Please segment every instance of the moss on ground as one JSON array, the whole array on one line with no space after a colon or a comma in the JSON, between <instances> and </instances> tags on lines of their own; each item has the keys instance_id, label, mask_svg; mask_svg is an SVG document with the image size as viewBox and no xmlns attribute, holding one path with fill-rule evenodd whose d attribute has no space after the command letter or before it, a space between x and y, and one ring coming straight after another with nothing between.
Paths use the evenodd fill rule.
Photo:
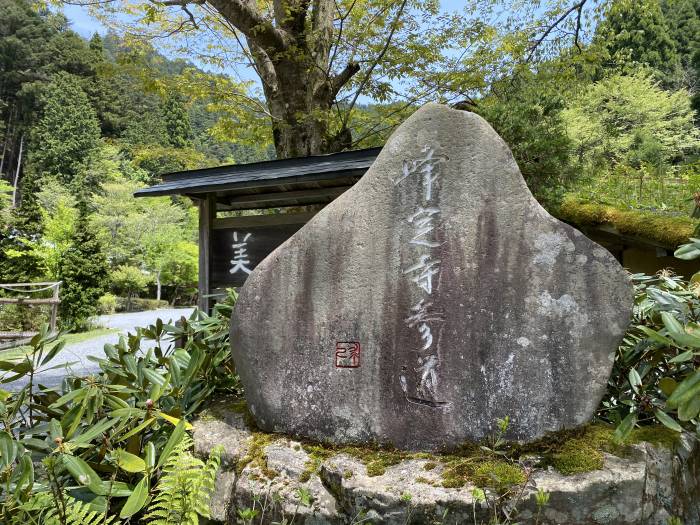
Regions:
<instances>
[{"instance_id":1,"label":"moss on ground","mask_svg":"<svg viewBox=\"0 0 700 525\"><path fill-rule=\"evenodd\" d=\"M554 210L556 217L579 226L587 226L610 225L622 234L649 239L672 249L686 242L700 222L689 217L663 215L649 211L633 210L621 210L611 206L588 202L574 196L569 195L564 198L558 209Z\"/></svg>"}]
</instances>

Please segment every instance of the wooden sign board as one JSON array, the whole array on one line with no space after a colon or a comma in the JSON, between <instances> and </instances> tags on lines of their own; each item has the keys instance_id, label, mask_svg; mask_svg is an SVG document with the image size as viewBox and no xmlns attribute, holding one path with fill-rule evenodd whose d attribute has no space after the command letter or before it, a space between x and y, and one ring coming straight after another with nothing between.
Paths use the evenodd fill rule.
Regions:
<instances>
[{"instance_id":1,"label":"wooden sign board","mask_svg":"<svg viewBox=\"0 0 700 525\"><path fill-rule=\"evenodd\" d=\"M286 214L243 217L215 220L211 234L211 248L210 287L215 288L241 287L254 268L275 249L300 229L314 214Z\"/></svg>"}]
</instances>

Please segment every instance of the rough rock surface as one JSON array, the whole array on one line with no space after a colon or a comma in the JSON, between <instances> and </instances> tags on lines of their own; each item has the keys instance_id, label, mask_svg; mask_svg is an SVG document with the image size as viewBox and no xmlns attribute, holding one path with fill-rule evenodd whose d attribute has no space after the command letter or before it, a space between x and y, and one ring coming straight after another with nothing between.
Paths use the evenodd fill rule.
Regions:
<instances>
[{"instance_id":1,"label":"rough rock surface","mask_svg":"<svg viewBox=\"0 0 700 525\"><path fill-rule=\"evenodd\" d=\"M370 476L363 461L345 454L333 455L317 463L300 442L281 436L262 435L248 431L241 415L224 408L213 411L219 416L205 418L195 423L195 449L204 456L215 446L221 444L225 449L212 504L212 517L215 523L238 523L239 510L254 509L259 512L253 523L261 525L284 520L304 525L368 523L396 525L437 523L445 525L472 523L488 523L490 516L488 506L477 503L474 509L473 485L456 488L441 487L442 464L434 458L409 459L387 468L383 475ZM620 524L665 525L671 516L680 518L685 525L700 525L700 445L689 436L683 436L674 450L645 443L634 445L624 458L606 454L603 469L565 477L553 469L534 469L527 485L517 501L512 498L501 503L501 507L511 506L514 522L533 524L538 513L535 496L539 488L549 493L549 502L540 515L537 523L565 525L616 525ZM309 492L310 505L302 504L300 490ZM254 451L256 440L265 444ZM436 463L435 468L425 469L428 463Z\"/></svg>"},{"instance_id":2,"label":"rough rock surface","mask_svg":"<svg viewBox=\"0 0 700 525\"><path fill-rule=\"evenodd\" d=\"M508 438L528 441L558 429L573 427L589 421L603 394L615 351L629 321L633 290L623 269L608 252L576 230L549 215L531 195L506 144L480 116L429 103L398 127L371 168L354 187L330 204L257 267L242 288L232 319L232 349L252 412L261 429L334 442L382 442L408 449L435 450L482 438L492 430L497 418L511 417Z\"/></svg>"}]
</instances>

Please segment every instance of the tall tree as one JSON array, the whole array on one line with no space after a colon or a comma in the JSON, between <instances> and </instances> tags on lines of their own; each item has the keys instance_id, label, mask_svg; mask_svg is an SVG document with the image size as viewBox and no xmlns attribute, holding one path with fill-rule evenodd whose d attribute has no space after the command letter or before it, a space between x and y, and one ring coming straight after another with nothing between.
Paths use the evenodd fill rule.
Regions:
<instances>
[{"instance_id":1,"label":"tall tree","mask_svg":"<svg viewBox=\"0 0 700 525\"><path fill-rule=\"evenodd\" d=\"M176 94L169 94L166 97L162 104L162 108L168 143L174 147L183 148L191 145L192 131L188 113L182 99Z\"/></svg>"},{"instance_id":2,"label":"tall tree","mask_svg":"<svg viewBox=\"0 0 700 525\"><path fill-rule=\"evenodd\" d=\"M692 105L697 114L696 123L700 128L700 0L664 0L661 5L668 24L670 33L674 41L680 57L680 61L684 72L683 84L693 93Z\"/></svg>"},{"instance_id":3,"label":"tall tree","mask_svg":"<svg viewBox=\"0 0 700 525\"><path fill-rule=\"evenodd\" d=\"M659 0L614 0L610 5L597 29L596 40L608 50L613 65L632 71L640 65L645 65L661 73L661 79L666 87L679 87L682 82L682 72L679 54L671 34Z\"/></svg>"},{"instance_id":4,"label":"tall tree","mask_svg":"<svg viewBox=\"0 0 700 525\"><path fill-rule=\"evenodd\" d=\"M217 66L238 68L248 64L259 80L264 100L260 100L250 82L232 81L226 90L242 127L248 127L244 112L269 121L278 158L339 151L363 142L368 134L375 135L392 128L381 121L392 122L392 116L429 100L448 102L474 96L486 88L489 79L500 76L524 55L534 56L529 41L550 42L555 35L579 36L583 7L596 1L580 0L562 8L562 2L553 0L535 11L514 0L506 2L525 11L516 31L501 16L499 1L483 0L468 3L464 13L443 11L436 0L170 0L84 0L98 17L118 28L128 24L128 34L159 41L184 50ZM383 104L393 103L392 109L372 126L362 125L364 134L353 133L358 104L370 99ZM184 36L186 45L179 47L178 35ZM119 12L142 15L122 17Z\"/></svg>"},{"instance_id":5,"label":"tall tree","mask_svg":"<svg viewBox=\"0 0 700 525\"><path fill-rule=\"evenodd\" d=\"M696 151L700 145L700 134L693 124L693 113L688 92L683 89L673 92L661 89L656 81L643 71L631 75L615 74L589 86L587 90L570 102L562 115L573 144L573 153L584 167L593 167L593 173L602 168L624 162L636 164L658 158L654 163L670 163Z\"/></svg>"},{"instance_id":6,"label":"tall tree","mask_svg":"<svg viewBox=\"0 0 700 525\"><path fill-rule=\"evenodd\" d=\"M52 176L67 186L71 186L84 166L84 161L100 144L100 129L94 109L76 77L66 73L57 73L48 85L42 97L42 116L32 134L32 141L35 146L31 158L33 168L39 177Z\"/></svg>"},{"instance_id":7,"label":"tall tree","mask_svg":"<svg viewBox=\"0 0 700 525\"><path fill-rule=\"evenodd\" d=\"M99 297L106 291L108 283L108 266L102 244L89 226L89 219L84 202L79 207L80 211L70 248L65 253L59 264L59 275L62 285L60 312L62 326L71 329L82 328L86 320L96 313L96 307Z\"/></svg>"}]
</instances>

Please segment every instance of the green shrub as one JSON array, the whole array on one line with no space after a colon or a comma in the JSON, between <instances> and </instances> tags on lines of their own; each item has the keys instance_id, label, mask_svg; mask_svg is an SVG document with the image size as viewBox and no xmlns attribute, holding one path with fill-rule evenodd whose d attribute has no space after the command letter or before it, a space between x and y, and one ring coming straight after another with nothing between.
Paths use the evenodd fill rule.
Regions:
<instances>
[{"instance_id":1,"label":"green shrub","mask_svg":"<svg viewBox=\"0 0 700 525\"><path fill-rule=\"evenodd\" d=\"M28 353L0 363L0 381L27 376L28 384L16 392L0 391L0 471L2 479L0 490L0 523L16 524L27 523L117 523L116 516L138 524L146 513L152 518L164 518L166 523L196 524L198 515L208 517L208 498L214 485L214 474L218 465L218 452L206 463L192 457L188 421L215 390L236 391L237 380L230 356L228 333L232 304L216 304L212 317L197 311L178 327L166 325L160 320L113 344L104 345L104 357L96 358L102 371L91 377L70 376L56 389L36 388L34 375L52 367L52 359L61 352L63 344L59 335L48 335L46 327L32 341ZM78 498L98 504L88 508L76 502ZM179 515L162 516L168 507ZM173 344L175 340L182 343L177 349Z\"/></svg>"},{"instance_id":2,"label":"green shrub","mask_svg":"<svg viewBox=\"0 0 700 525\"><path fill-rule=\"evenodd\" d=\"M629 437L638 423L649 424L660 423L677 432L685 430L695 433L699 427L700 399L700 328L697 321L700 317L700 286L664 271L656 276L634 275L635 299L632 324L617 352L607 391L598 412L598 417L619 426L615 434L619 441Z\"/></svg>"},{"instance_id":3,"label":"green shrub","mask_svg":"<svg viewBox=\"0 0 700 525\"><path fill-rule=\"evenodd\" d=\"M134 298L130 299L123 297L116 297L117 304L116 307L116 311L121 312L135 312L148 311L166 308L169 306L168 302L164 300L160 300L144 298Z\"/></svg>"},{"instance_id":4,"label":"green shrub","mask_svg":"<svg viewBox=\"0 0 700 525\"><path fill-rule=\"evenodd\" d=\"M10 304L0 305L0 330L5 331L38 331L43 324L48 322L50 315L50 309L44 305Z\"/></svg>"},{"instance_id":5,"label":"green shrub","mask_svg":"<svg viewBox=\"0 0 700 525\"><path fill-rule=\"evenodd\" d=\"M126 303L124 309L131 312L131 306L133 299L146 289L153 279L149 274L145 273L139 268L127 265L120 265L110 274L112 290L116 293L120 294L126 297Z\"/></svg>"},{"instance_id":6,"label":"green shrub","mask_svg":"<svg viewBox=\"0 0 700 525\"><path fill-rule=\"evenodd\" d=\"M108 314L112 314L116 312L118 302L116 296L108 292L99 298L98 303L98 312L103 315Z\"/></svg>"}]
</instances>

